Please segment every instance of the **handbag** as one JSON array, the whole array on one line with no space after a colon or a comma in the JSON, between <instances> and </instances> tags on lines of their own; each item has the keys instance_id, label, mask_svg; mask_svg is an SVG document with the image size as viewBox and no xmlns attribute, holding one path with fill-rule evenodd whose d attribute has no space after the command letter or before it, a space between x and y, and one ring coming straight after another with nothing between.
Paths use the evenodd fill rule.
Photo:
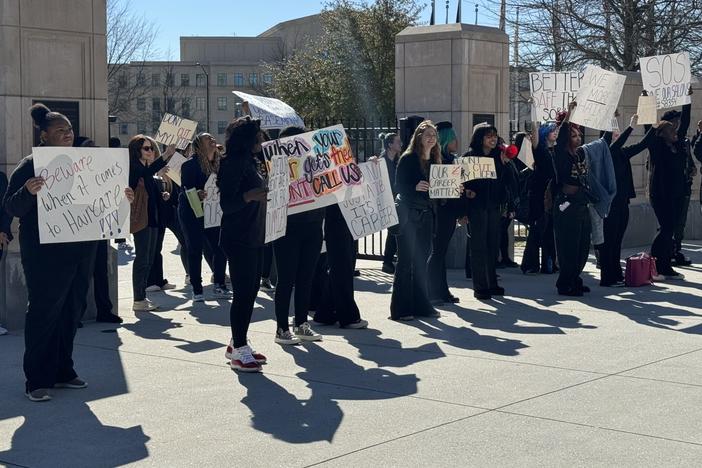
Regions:
<instances>
[{"instance_id":1,"label":"handbag","mask_svg":"<svg viewBox=\"0 0 702 468\"><path fill-rule=\"evenodd\" d=\"M134 193L134 200L130 207L130 233L134 234L144 229L148 226L148 194L146 190L143 178L140 178Z\"/></svg>"},{"instance_id":2,"label":"handbag","mask_svg":"<svg viewBox=\"0 0 702 468\"><path fill-rule=\"evenodd\" d=\"M631 256L626 259L625 282L626 286L635 287L650 285L652 284L654 279L658 276L656 266L655 258L646 253L642 252Z\"/></svg>"}]
</instances>

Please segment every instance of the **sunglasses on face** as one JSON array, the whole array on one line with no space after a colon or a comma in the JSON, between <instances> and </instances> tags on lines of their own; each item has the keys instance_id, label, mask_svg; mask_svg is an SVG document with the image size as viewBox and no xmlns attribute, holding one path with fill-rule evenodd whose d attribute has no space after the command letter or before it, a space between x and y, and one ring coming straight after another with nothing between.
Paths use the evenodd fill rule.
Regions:
<instances>
[{"instance_id":1,"label":"sunglasses on face","mask_svg":"<svg viewBox=\"0 0 702 468\"><path fill-rule=\"evenodd\" d=\"M142 146L141 150L149 152L154 150L155 149L151 146Z\"/></svg>"}]
</instances>

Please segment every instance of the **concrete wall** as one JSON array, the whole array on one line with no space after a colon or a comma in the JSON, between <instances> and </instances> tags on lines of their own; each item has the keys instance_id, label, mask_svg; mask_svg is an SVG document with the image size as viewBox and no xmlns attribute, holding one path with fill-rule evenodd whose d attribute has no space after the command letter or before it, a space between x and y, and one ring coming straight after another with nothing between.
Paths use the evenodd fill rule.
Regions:
<instances>
[{"instance_id":1,"label":"concrete wall","mask_svg":"<svg viewBox=\"0 0 702 468\"><path fill-rule=\"evenodd\" d=\"M107 145L106 18L106 0L0 0L0 168L9 175L20 159L31 152L33 137L33 128L28 110L34 100L40 100L51 107L51 101L74 101L79 103L80 123L81 133L95 139L98 145ZM9 254L0 264L0 321L11 328L21 328L26 307L26 290L20 261L19 242L10 243ZM17 221L12 228L16 237Z\"/></svg>"}]
</instances>

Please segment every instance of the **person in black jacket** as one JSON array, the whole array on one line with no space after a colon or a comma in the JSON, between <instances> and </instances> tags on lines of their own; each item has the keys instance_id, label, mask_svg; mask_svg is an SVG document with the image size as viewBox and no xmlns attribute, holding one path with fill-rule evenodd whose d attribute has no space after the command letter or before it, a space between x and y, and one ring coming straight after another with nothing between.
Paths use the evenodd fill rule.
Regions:
<instances>
[{"instance_id":1,"label":"person in black jacket","mask_svg":"<svg viewBox=\"0 0 702 468\"><path fill-rule=\"evenodd\" d=\"M221 225L220 244L227 256L234 297L230 310L230 318L232 338L226 354L231 360L229 365L232 369L244 372L260 372L262 363L266 362L266 357L254 351L248 343L247 334L255 301L260 287L263 250L265 235L267 190L265 176L260 173L255 155L261 151L261 144L265 137L260 128L260 121L245 116L235 120L226 128L226 155L221 159L217 180L217 185L220 191L220 202L223 213Z\"/></svg>"},{"instance_id":2,"label":"person in black jacket","mask_svg":"<svg viewBox=\"0 0 702 468\"><path fill-rule=\"evenodd\" d=\"M0 171L0 262L9 243L13 238L11 230L12 216L3 208L2 201L4 199L8 184L7 176L4 172Z\"/></svg>"},{"instance_id":3,"label":"person in black jacket","mask_svg":"<svg viewBox=\"0 0 702 468\"><path fill-rule=\"evenodd\" d=\"M509 232L513 227L513 221L515 217L519 194L519 173L526 165L516 158L520 149L515 145L501 145L501 151L500 160L504 170L502 178L504 189L503 201L500 207L501 215L499 225L499 261L496 256L496 268L510 268L520 266L509 257ZM521 144L526 134L521 133L517 135Z\"/></svg>"},{"instance_id":4,"label":"person in black jacket","mask_svg":"<svg viewBox=\"0 0 702 468\"><path fill-rule=\"evenodd\" d=\"M624 287L624 277L620 262L622 241L628 225L630 200L636 197L631 164L631 159L647 148L651 140L655 135L655 129L649 130L640 142L624 147L638 121L638 115L634 114L631 118L629 127L623 131L615 141L611 143L612 133L608 132L604 135L605 140L610 142L610 151L614 167L617 190L608 215L604 220L604 243L600 249L601 278L600 285L606 287Z\"/></svg>"},{"instance_id":5,"label":"person in black jacket","mask_svg":"<svg viewBox=\"0 0 702 468\"><path fill-rule=\"evenodd\" d=\"M391 319L396 320L412 320L416 316L436 317L441 316L430 303L427 290L427 262L431 251L434 228L434 205L428 194L429 184L429 165L442 163L436 128L431 121L425 120L418 125L405 152L401 157L398 164L395 183L398 194L397 199L399 223L398 236L398 262L395 273L391 301Z\"/></svg>"},{"instance_id":6,"label":"person in black jacket","mask_svg":"<svg viewBox=\"0 0 702 468\"><path fill-rule=\"evenodd\" d=\"M384 160L387 165L390 184L391 184L393 197L397 195L395 187L395 178L396 170L402 146L402 141L399 135L395 133L386 133L380 135L381 140L384 148L380 155L380 159ZM395 236L388 233L384 248L382 271L389 274L394 274L395 270L394 259L397 252L397 241Z\"/></svg>"},{"instance_id":7,"label":"person in black jacket","mask_svg":"<svg viewBox=\"0 0 702 468\"><path fill-rule=\"evenodd\" d=\"M47 401L51 399L49 388L65 388L78 389L87 387L86 382L78 378L72 359L73 342L80 317L86 305L87 293L94 263L97 243L93 241L41 244L39 234L37 193L46 189L44 178L35 176L34 160L31 155L21 160L11 176L3 204L9 215L19 218L19 239L21 250L21 260L27 287L28 303L25 321L25 340L24 371L26 376L25 393L31 401ZM40 129L41 146L71 147L74 137L71 123L63 114L52 112L43 104L36 104L30 109L35 126ZM133 191L127 187L124 194L129 201L133 200Z\"/></svg>"},{"instance_id":8,"label":"person in black jacket","mask_svg":"<svg viewBox=\"0 0 702 468\"><path fill-rule=\"evenodd\" d=\"M193 157L184 163L181 168L181 180L182 184L178 204L178 214L187 248L188 256L189 279L192 286L192 302L200 302L204 301L201 270L202 266L203 246L207 244L212 254L214 280L215 286L213 292L215 298L228 298L232 295L227 287L225 278L226 266L226 257L224 251L219 247L220 227L204 228L204 217L196 217L187 195L188 190L195 190L201 202L206 198L205 186L210 176L217 172L221 157L217 148L216 139L208 133L199 133L193 141Z\"/></svg>"},{"instance_id":9,"label":"person in black jacket","mask_svg":"<svg viewBox=\"0 0 702 468\"><path fill-rule=\"evenodd\" d=\"M175 152L175 145L169 146L162 156L156 143L151 137L140 134L132 137L128 145L130 162L129 175L129 186L135 191L141 182L148 197L147 210L148 219L146 227L133 234L135 249L135 256L132 271L133 299L133 311L148 311L158 309L157 305L146 298L146 290L150 270L154 259L158 237L159 218L158 213L158 201L161 195L153 175L166 166L167 161Z\"/></svg>"}]
</instances>

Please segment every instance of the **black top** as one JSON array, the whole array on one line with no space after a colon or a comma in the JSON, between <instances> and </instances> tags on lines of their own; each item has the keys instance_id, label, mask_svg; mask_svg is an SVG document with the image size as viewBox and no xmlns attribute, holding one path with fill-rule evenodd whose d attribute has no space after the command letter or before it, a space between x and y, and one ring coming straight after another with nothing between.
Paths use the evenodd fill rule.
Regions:
<instances>
[{"instance_id":1,"label":"black top","mask_svg":"<svg viewBox=\"0 0 702 468\"><path fill-rule=\"evenodd\" d=\"M650 156L649 165L649 194L652 199L671 200L689 195L690 189L688 178L689 163L691 158L689 141L686 137L690 122L691 103L683 106L680 125L677 132L678 140L671 148L660 136L656 135L649 140L648 147ZM646 126L646 130L650 131L650 126Z\"/></svg>"},{"instance_id":2,"label":"black top","mask_svg":"<svg viewBox=\"0 0 702 468\"><path fill-rule=\"evenodd\" d=\"M12 240L11 225L12 220L12 216L4 209L4 205L3 201L7 192L8 182L6 174L0 170L0 232L6 233L10 241Z\"/></svg>"},{"instance_id":3,"label":"black top","mask_svg":"<svg viewBox=\"0 0 702 468\"><path fill-rule=\"evenodd\" d=\"M651 141L655 136L655 129L651 128L640 142L628 146L624 146L633 131L633 127L629 127L620 134L616 141L611 142L612 132L604 132L604 138L610 145L610 152L612 157L615 174L617 189L614 202L618 202L629 203L629 200L636 197L631 164L631 159L646 149Z\"/></svg>"},{"instance_id":4,"label":"black top","mask_svg":"<svg viewBox=\"0 0 702 468\"><path fill-rule=\"evenodd\" d=\"M541 218L544 213L544 203L545 193L549 183L555 178L555 161L554 157L555 153L554 148L549 146L544 142L536 147L533 152L534 158L534 165L533 174L529 181L528 194L529 192L529 219L533 222Z\"/></svg>"},{"instance_id":5,"label":"black top","mask_svg":"<svg viewBox=\"0 0 702 468\"><path fill-rule=\"evenodd\" d=\"M202 169L196 154L191 159L187 160L181 167L181 180L182 186L179 192L179 197L178 204L182 205L181 209L185 209L185 212L180 212L184 215L189 215L193 220L195 216L187 198L186 191L192 189L203 191L209 177Z\"/></svg>"},{"instance_id":6,"label":"black top","mask_svg":"<svg viewBox=\"0 0 702 468\"><path fill-rule=\"evenodd\" d=\"M494 148L489 155L485 155L475 150L471 149L464 154L464 157L488 157L494 160L496 172L496 179L476 179L465 183L465 189L475 192L475 197L471 199L463 197L465 208L480 209L497 208L505 202L507 194L504 177L506 172L501 161L500 152L500 148Z\"/></svg>"},{"instance_id":7,"label":"black top","mask_svg":"<svg viewBox=\"0 0 702 468\"><path fill-rule=\"evenodd\" d=\"M405 203L414 208L421 209L433 209L433 205L432 201L429 197L428 191L421 192L416 190L416 185L421 181L429 181L428 170L426 175L421 168L419 156L415 153L409 154L405 154L398 160L395 182L395 190L398 195L398 199L401 203Z\"/></svg>"},{"instance_id":8,"label":"black top","mask_svg":"<svg viewBox=\"0 0 702 468\"><path fill-rule=\"evenodd\" d=\"M388 169L388 173L392 191L394 196L398 195L397 194L395 184L397 166L400 155L396 155L393 160L389 159L386 154L386 150L384 150L379 157L385 160Z\"/></svg>"},{"instance_id":9,"label":"black top","mask_svg":"<svg viewBox=\"0 0 702 468\"><path fill-rule=\"evenodd\" d=\"M129 181L129 185L132 189L136 189L139 179L143 179L145 188L148 195L148 227L159 227L158 205L161 198L161 193L153 176L166 165L166 161L162 157L158 157L151 165L146 166L140 162L132 163L130 159Z\"/></svg>"},{"instance_id":10,"label":"black top","mask_svg":"<svg viewBox=\"0 0 702 468\"><path fill-rule=\"evenodd\" d=\"M563 122L560 127L554 152L554 160L556 181L559 188L565 184L573 186L583 187L587 187L587 165L584 156L579 156L576 154L571 154L568 150L570 135L570 122Z\"/></svg>"},{"instance_id":11,"label":"black top","mask_svg":"<svg viewBox=\"0 0 702 468\"><path fill-rule=\"evenodd\" d=\"M259 172L255 158L251 156L228 156L221 159L218 175L218 184L220 192L220 202L223 213L221 224L221 244L240 245L251 247L258 247L263 245L265 240L266 209L266 202L251 201L247 203L243 197L244 193L255 188L266 188L266 182L264 176Z\"/></svg>"}]
</instances>

